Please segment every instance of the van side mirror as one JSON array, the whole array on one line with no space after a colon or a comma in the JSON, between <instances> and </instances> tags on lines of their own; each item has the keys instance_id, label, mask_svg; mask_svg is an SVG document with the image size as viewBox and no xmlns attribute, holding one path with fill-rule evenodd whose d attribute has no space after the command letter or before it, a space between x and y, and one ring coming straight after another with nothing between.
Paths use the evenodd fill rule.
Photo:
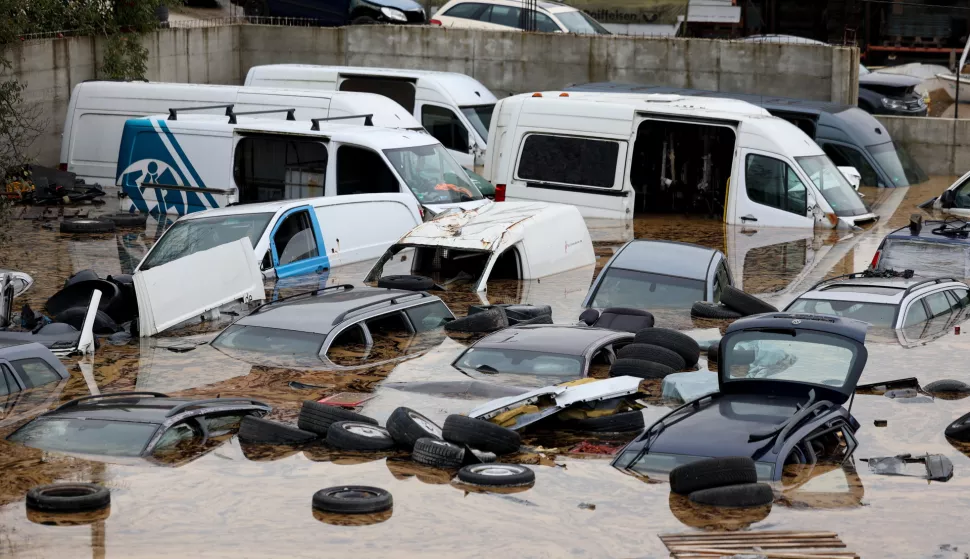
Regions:
<instances>
[{"instance_id":1,"label":"van side mirror","mask_svg":"<svg viewBox=\"0 0 970 559\"><path fill-rule=\"evenodd\" d=\"M955 205L956 195L954 190L950 190L948 189L943 192L940 197L941 204L942 208L953 208Z\"/></svg>"},{"instance_id":2,"label":"van side mirror","mask_svg":"<svg viewBox=\"0 0 970 559\"><path fill-rule=\"evenodd\" d=\"M484 150L476 143L472 143L470 149L474 159L473 163L474 167L478 168L484 165L485 150Z\"/></svg>"},{"instance_id":3,"label":"van side mirror","mask_svg":"<svg viewBox=\"0 0 970 559\"><path fill-rule=\"evenodd\" d=\"M861 183L861 175L855 167L851 166L839 166L838 169L844 177L855 190L858 190Z\"/></svg>"}]
</instances>

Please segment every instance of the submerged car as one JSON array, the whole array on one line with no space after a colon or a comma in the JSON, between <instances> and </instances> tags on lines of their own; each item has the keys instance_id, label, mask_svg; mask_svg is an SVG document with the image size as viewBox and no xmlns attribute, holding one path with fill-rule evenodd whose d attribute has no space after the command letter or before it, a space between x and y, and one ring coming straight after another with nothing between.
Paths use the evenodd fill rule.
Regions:
<instances>
[{"instance_id":1,"label":"submerged car","mask_svg":"<svg viewBox=\"0 0 970 559\"><path fill-rule=\"evenodd\" d=\"M690 308L695 301L719 302L723 286L734 284L725 255L720 251L693 244L669 241L645 240L638 239L629 242L619 249L607 263L591 287L583 304L584 308L596 308L623 307L639 309L670 308Z\"/></svg>"},{"instance_id":2,"label":"submerged car","mask_svg":"<svg viewBox=\"0 0 970 559\"><path fill-rule=\"evenodd\" d=\"M70 375L64 366L48 348L41 344L32 342L0 339L0 397L67 379Z\"/></svg>"},{"instance_id":3,"label":"submerged car","mask_svg":"<svg viewBox=\"0 0 970 559\"><path fill-rule=\"evenodd\" d=\"M917 220L906 226L890 232L881 242L869 266L869 271L882 272L912 270L914 274L926 277L948 276L958 278L970 277L970 224L960 219L950 219L942 221L935 220L924 222Z\"/></svg>"},{"instance_id":4,"label":"submerged car","mask_svg":"<svg viewBox=\"0 0 970 559\"><path fill-rule=\"evenodd\" d=\"M647 428L621 451L612 463L614 467L644 475L666 475L675 467L706 458L745 456L754 459L759 480L780 481L784 465L848 460L858 445L854 435L860 425L844 406L853 394L868 357L865 341L867 326L864 322L839 317L788 313L769 313L738 320L729 326L719 344L718 391L680 406Z\"/></svg>"}]
</instances>

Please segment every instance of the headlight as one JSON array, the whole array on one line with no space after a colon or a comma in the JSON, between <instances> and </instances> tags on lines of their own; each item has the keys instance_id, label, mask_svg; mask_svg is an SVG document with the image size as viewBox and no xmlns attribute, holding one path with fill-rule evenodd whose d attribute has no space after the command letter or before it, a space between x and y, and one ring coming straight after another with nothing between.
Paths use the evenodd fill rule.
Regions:
<instances>
[{"instance_id":1,"label":"headlight","mask_svg":"<svg viewBox=\"0 0 970 559\"><path fill-rule=\"evenodd\" d=\"M382 7L380 11L386 17L391 20L405 22L407 21L407 17L402 11L392 8Z\"/></svg>"},{"instance_id":2,"label":"headlight","mask_svg":"<svg viewBox=\"0 0 970 559\"><path fill-rule=\"evenodd\" d=\"M884 107L892 109L904 109L906 105L904 101L895 99L883 98L882 103Z\"/></svg>"}]
</instances>

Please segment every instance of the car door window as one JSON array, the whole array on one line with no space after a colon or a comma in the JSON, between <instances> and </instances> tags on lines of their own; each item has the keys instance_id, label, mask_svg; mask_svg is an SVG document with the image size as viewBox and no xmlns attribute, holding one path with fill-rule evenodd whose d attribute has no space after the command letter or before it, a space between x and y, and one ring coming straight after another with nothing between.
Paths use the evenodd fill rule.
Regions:
<instances>
[{"instance_id":1,"label":"car door window","mask_svg":"<svg viewBox=\"0 0 970 559\"><path fill-rule=\"evenodd\" d=\"M521 11L519 7L492 5L489 15L489 22L494 24L507 26L514 28L518 28Z\"/></svg>"},{"instance_id":2,"label":"car door window","mask_svg":"<svg viewBox=\"0 0 970 559\"><path fill-rule=\"evenodd\" d=\"M730 278L725 265L722 261L718 266L715 274L713 294L713 302L719 302L721 294L725 286L731 285Z\"/></svg>"},{"instance_id":3,"label":"car door window","mask_svg":"<svg viewBox=\"0 0 970 559\"><path fill-rule=\"evenodd\" d=\"M238 429L242 420L247 415L237 412L233 412L228 414L208 415L197 419L205 424L206 429L210 438L217 437Z\"/></svg>"},{"instance_id":4,"label":"car door window","mask_svg":"<svg viewBox=\"0 0 970 559\"><path fill-rule=\"evenodd\" d=\"M174 425L163 434L152 450L153 454L163 452L171 452L186 448L202 440L203 434L193 418Z\"/></svg>"},{"instance_id":5,"label":"car door window","mask_svg":"<svg viewBox=\"0 0 970 559\"><path fill-rule=\"evenodd\" d=\"M326 357L334 363L340 366L351 366L366 358L370 352L370 347L366 333L360 325L356 324L347 328L337 335L331 343L326 352Z\"/></svg>"},{"instance_id":6,"label":"car door window","mask_svg":"<svg viewBox=\"0 0 970 559\"><path fill-rule=\"evenodd\" d=\"M922 300L917 300L911 304L907 312L904 322L904 327L907 328L924 323L928 318L928 316Z\"/></svg>"},{"instance_id":7,"label":"car door window","mask_svg":"<svg viewBox=\"0 0 970 559\"><path fill-rule=\"evenodd\" d=\"M950 314L951 310L951 305L944 292L938 292L927 296L925 300L930 312L929 318L936 318Z\"/></svg>"},{"instance_id":8,"label":"car door window","mask_svg":"<svg viewBox=\"0 0 970 559\"><path fill-rule=\"evenodd\" d=\"M749 154L746 159L745 172L745 181L748 198L754 202L802 216L807 215L807 191L805 186L791 167L782 160L755 154Z\"/></svg>"},{"instance_id":9,"label":"car door window","mask_svg":"<svg viewBox=\"0 0 970 559\"><path fill-rule=\"evenodd\" d=\"M319 256L315 234L308 211L302 210L289 214L280 225L274 234L273 241L276 250L278 265L282 266L302 260Z\"/></svg>"},{"instance_id":10,"label":"car door window","mask_svg":"<svg viewBox=\"0 0 970 559\"><path fill-rule=\"evenodd\" d=\"M448 11L443 14L443 16L475 20L479 20L488 5L476 3L463 3L452 6Z\"/></svg>"},{"instance_id":11,"label":"car door window","mask_svg":"<svg viewBox=\"0 0 970 559\"><path fill-rule=\"evenodd\" d=\"M449 109L433 105L424 105L421 110L421 124L430 134L441 142L444 147L450 150L466 153L469 151L469 135L467 130L455 113Z\"/></svg>"},{"instance_id":12,"label":"car door window","mask_svg":"<svg viewBox=\"0 0 970 559\"><path fill-rule=\"evenodd\" d=\"M955 199L955 208L970 208L970 178L964 181L964 182L954 189Z\"/></svg>"},{"instance_id":13,"label":"car door window","mask_svg":"<svg viewBox=\"0 0 970 559\"><path fill-rule=\"evenodd\" d=\"M22 380L28 388L36 387L61 380L60 375L44 360L37 358L17 360L11 362L13 366L20 374Z\"/></svg>"},{"instance_id":14,"label":"car door window","mask_svg":"<svg viewBox=\"0 0 970 559\"><path fill-rule=\"evenodd\" d=\"M4 364L0 364L0 396L5 396L19 391L20 389L14 377L13 371Z\"/></svg>"},{"instance_id":15,"label":"car door window","mask_svg":"<svg viewBox=\"0 0 970 559\"><path fill-rule=\"evenodd\" d=\"M560 32L560 28L551 17L541 12L530 10L523 12L523 17L528 18L533 15L535 19L535 30L539 32L551 33ZM529 28L529 24L527 22L523 22L522 28L525 29Z\"/></svg>"},{"instance_id":16,"label":"car door window","mask_svg":"<svg viewBox=\"0 0 970 559\"><path fill-rule=\"evenodd\" d=\"M852 166L861 174L861 185L866 186L880 186L878 173L859 150L848 146L828 143L823 143L823 150L829 157L836 166Z\"/></svg>"},{"instance_id":17,"label":"car door window","mask_svg":"<svg viewBox=\"0 0 970 559\"><path fill-rule=\"evenodd\" d=\"M965 289L953 289L948 292L955 301L954 306L955 308L964 309L970 306L970 292Z\"/></svg>"},{"instance_id":18,"label":"car door window","mask_svg":"<svg viewBox=\"0 0 970 559\"><path fill-rule=\"evenodd\" d=\"M400 183L379 154L371 150L349 145L341 145L337 151L337 167L336 171L337 195L392 193L400 192Z\"/></svg>"},{"instance_id":19,"label":"car door window","mask_svg":"<svg viewBox=\"0 0 970 559\"><path fill-rule=\"evenodd\" d=\"M437 329L441 327L447 322L453 319L452 314L442 301L437 301L433 303L410 308L404 311L417 333L425 332Z\"/></svg>"}]
</instances>

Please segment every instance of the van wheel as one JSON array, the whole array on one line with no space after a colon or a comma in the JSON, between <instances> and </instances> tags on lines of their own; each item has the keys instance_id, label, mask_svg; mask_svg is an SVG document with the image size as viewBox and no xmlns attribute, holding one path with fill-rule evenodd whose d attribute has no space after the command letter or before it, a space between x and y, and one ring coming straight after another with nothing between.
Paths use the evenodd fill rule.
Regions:
<instances>
[{"instance_id":1,"label":"van wheel","mask_svg":"<svg viewBox=\"0 0 970 559\"><path fill-rule=\"evenodd\" d=\"M60 233L78 234L109 233L115 231L115 225L112 221L100 219L66 219L61 222L60 227Z\"/></svg>"},{"instance_id":2,"label":"van wheel","mask_svg":"<svg viewBox=\"0 0 970 559\"><path fill-rule=\"evenodd\" d=\"M371 25L379 23L377 20L369 16L361 16L354 18L351 22L352 25Z\"/></svg>"}]
</instances>

